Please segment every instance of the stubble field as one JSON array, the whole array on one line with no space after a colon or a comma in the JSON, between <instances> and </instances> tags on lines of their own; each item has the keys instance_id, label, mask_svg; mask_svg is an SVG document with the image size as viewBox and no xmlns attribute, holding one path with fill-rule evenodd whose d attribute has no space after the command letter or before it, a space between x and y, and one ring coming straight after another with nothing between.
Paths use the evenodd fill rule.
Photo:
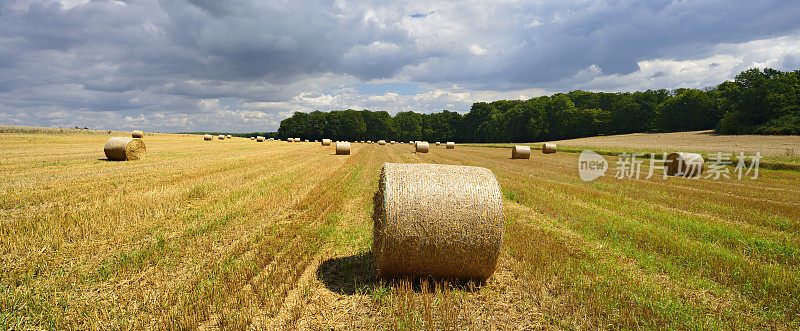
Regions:
<instances>
[{"instance_id":1,"label":"stubble field","mask_svg":"<svg viewBox=\"0 0 800 331\"><path fill-rule=\"evenodd\" d=\"M204 142L200 136L159 134L146 136L147 156L138 162L109 162L103 155L103 143L114 134L72 132L0 133L0 328L192 328L211 329L274 328L503 329L550 328L798 328L800 308L800 171L761 169L758 180L661 178L660 174L647 180L619 179L608 176L583 183L577 173L578 153L533 154L531 160L511 160L510 149L458 145L454 150L432 145L430 154L414 154L411 145L352 144L352 156L338 156L318 143L258 142L240 138ZM379 280L374 276L370 251L372 202L383 162L460 164L487 167L496 175L504 195L504 240L497 272L484 284L456 283L440 280Z\"/></svg>"}]
</instances>

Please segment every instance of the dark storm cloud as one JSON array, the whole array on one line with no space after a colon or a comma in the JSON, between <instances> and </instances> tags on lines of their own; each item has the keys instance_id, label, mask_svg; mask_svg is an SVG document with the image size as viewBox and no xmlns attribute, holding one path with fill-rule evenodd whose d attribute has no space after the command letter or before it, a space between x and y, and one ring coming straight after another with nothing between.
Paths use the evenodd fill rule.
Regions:
<instances>
[{"instance_id":1,"label":"dark storm cloud","mask_svg":"<svg viewBox=\"0 0 800 331\"><path fill-rule=\"evenodd\" d=\"M219 111L237 111L205 99L231 98L247 103L289 104L325 90L372 80L416 81L434 86L464 85L479 90L509 90L536 88L573 89L579 82L564 77L579 77L589 66L606 75L624 75L638 70L637 62L650 59L689 60L713 56L718 44L745 42L794 34L800 27L800 5L795 1L624 1L470 2L416 1L402 2L336 1L306 2L239 0L226 1L192 0L80 1L13 0L0 2L0 110L3 120L24 114L37 125L59 124L35 113L80 111L84 120L93 111L123 111L128 119L137 114L207 114L215 104ZM797 54L785 54L775 63L797 65ZM668 79L671 74L662 72L650 78ZM170 123L202 123L183 118ZM250 114L246 121L255 121L259 114ZM324 95L311 99L327 103ZM273 112L291 112L291 106Z\"/></svg>"}]
</instances>

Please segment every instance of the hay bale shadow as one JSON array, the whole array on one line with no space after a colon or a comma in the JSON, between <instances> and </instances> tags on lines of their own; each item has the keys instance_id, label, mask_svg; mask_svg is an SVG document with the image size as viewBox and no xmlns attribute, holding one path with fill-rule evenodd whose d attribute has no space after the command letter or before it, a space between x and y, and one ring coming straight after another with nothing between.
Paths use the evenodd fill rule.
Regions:
<instances>
[{"instance_id":1,"label":"hay bale shadow","mask_svg":"<svg viewBox=\"0 0 800 331\"><path fill-rule=\"evenodd\" d=\"M418 293L429 291L436 288L455 289L466 292L476 292L486 285L486 280L422 277L402 277L382 279L378 278L375 272L371 251L360 254L329 259L323 262L317 270L317 277L329 291L342 295L350 295L361 294L370 295L378 289L408 285L413 292Z\"/></svg>"},{"instance_id":2,"label":"hay bale shadow","mask_svg":"<svg viewBox=\"0 0 800 331\"><path fill-rule=\"evenodd\" d=\"M317 278L332 292L344 295L353 295L357 293L371 292L374 287L378 285L378 279L375 273L373 265L372 254L369 252L350 256L334 258L324 261L317 270Z\"/></svg>"}]
</instances>

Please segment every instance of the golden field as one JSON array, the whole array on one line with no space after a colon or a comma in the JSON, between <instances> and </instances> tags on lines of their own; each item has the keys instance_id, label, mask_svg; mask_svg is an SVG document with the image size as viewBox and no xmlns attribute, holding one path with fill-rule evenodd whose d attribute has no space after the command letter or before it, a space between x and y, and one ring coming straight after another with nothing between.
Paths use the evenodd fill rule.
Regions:
<instances>
[{"instance_id":1,"label":"golden field","mask_svg":"<svg viewBox=\"0 0 800 331\"><path fill-rule=\"evenodd\" d=\"M584 183L577 175L578 153L545 154L534 152L530 160L511 160L508 148L457 145L454 150L432 145L428 154L415 154L409 144L353 144L350 156L334 155L334 146L324 147L318 143L256 142L242 138L207 142L197 135L147 134L145 159L131 162L107 162L102 149L107 138L127 132L22 130L0 132L0 328L151 329L370 328L402 329L657 328L696 329L772 328L797 329L800 322L800 171L761 169L758 180L661 178L620 180L609 175ZM497 272L484 284L454 283L443 280L377 280L370 256L372 199L383 162L418 162L482 166L494 171L504 195L504 240ZM646 142L647 136L634 139L630 150L669 150L662 137ZM704 146L699 140L696 146L678 146L687 150L727 148L739 152L739 145ZM617 141L612 147L624 150L627 146Z\"/></svg>"}]
</instances>

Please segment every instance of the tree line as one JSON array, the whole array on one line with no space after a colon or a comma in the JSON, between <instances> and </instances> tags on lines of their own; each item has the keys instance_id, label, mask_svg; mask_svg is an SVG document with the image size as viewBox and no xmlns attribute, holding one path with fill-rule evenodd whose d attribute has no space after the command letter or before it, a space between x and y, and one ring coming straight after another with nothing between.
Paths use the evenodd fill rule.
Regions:
<instances>
[{"instance_id":1,"label":"tree line","mask_svg":"<svg viewBox=\"0 0 800 331\"><path fill-rule=\"evenodd\" d=\"M724 82L715 87L700 89L653 90L618 93L575 91L523 100L503 100L474 103L468 113L464 114L445 110L439 113L424 114L411 111L401 112L393 116L385 111L355 110L299 112L281 122L275 138L301 137L305 139L364 140L390 140L407 141L414 140L468 142L531 142L639 132L668 132L713 129L722 134L800 134L800 71L784 72L772 69L751 69L738 74L734 81Z\"/></svg>"}]
</instances>

